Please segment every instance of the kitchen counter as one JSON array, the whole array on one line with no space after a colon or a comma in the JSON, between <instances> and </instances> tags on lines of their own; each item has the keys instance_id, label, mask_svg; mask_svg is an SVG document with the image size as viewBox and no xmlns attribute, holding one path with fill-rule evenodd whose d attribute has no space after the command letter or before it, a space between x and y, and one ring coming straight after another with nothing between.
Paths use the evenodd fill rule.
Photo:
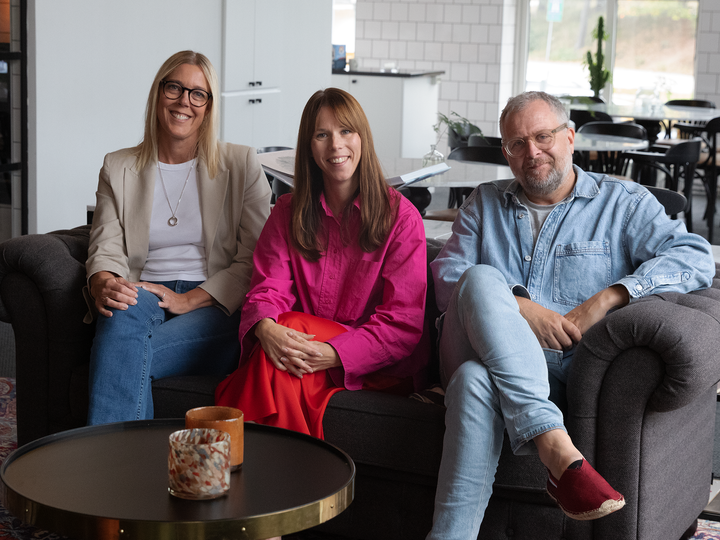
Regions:
<instances>
[{"instance_id":1,"label":"kitchen counter","mask_svg":"<svg viewBox=\"0 0 720 540\"><path fill-rule=\"evenodd\" d=\"M410 70L396 69L390 70L378 68L363 68L365 69L354 71L336 70L332 70L332 75L344 75L355 76L357 75L391 77L402 77L406 78L411 77L430 77L443 75L446 71L432 71Z\"/></svg>"}]
</instances>

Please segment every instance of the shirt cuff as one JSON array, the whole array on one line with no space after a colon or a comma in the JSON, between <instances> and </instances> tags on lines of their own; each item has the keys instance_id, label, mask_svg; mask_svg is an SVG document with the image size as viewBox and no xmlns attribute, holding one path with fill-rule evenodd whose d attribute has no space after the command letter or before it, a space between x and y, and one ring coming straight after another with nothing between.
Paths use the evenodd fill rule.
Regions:
<instances>
[{"instance_id":1,"label":"shirt cuff","mask_svg":"<svg viewBox=\"0 0 720 540\"><path fill-rule=\"evenodd\" d=\"M518 284L514 285L511 285L510 288L513 295L516 296L531 300L531 296L525 286Z\"/></svg>"}]
</instances>

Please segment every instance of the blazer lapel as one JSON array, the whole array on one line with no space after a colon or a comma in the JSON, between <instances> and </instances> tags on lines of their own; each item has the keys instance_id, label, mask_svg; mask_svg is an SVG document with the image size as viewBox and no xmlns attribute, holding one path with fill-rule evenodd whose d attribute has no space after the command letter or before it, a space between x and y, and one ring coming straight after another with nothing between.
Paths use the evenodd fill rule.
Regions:
<instances>
[{"instance_id":1,"label":"blazer lapel","mask_svg":"<svg viewBox=\"0 0 720 540\"><path fill-rule=\"evenodd\" d=\"M210 272L210 258L217 235L217 231L222 214L229 179L229 170L225 169L219 171L215 178L209 178L208 172L204 161L200 161L198 169L198 188L202 218L203 234L208 272Z\"/></svg>"},{"instance_id":2,"label":"blazer lapel","mask_svg":"<svg viewBox=\"0 0 720 540\"><path fill-rule=\"evenodd\" d=\"M124 173L124 186L123 193L124 197L123 218L128 259L130 268L143 268L148 254L150 224L153 204L156 174L156 162L151 162L139 174L135 168L126 167ZM139 271L137 276L131 276L131 279L139 279Z\"/></svg>"}]
</instances>

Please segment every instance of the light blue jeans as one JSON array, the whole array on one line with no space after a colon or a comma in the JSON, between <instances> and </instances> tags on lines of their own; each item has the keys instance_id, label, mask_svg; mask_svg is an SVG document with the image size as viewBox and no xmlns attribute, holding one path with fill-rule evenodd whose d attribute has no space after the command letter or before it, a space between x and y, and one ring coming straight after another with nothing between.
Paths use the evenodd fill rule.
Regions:
<instances>
[{"instance_id":1,"label":"light blue jeans","mask_svg":"<svg viewBox=\"0 0 720 540\"><path fill-rule=\"evenodd\" d=\"M153 418L153 405L151 391L151 380L178 375L224 375L236 368L240 352L238 333L240 310L229 317L217 307L200 308L176 317L158 306L158 296L139 288L137 304L125 310L112 309L113 317L98 316L90 361L90 398L88 420L89 425ZM202 282L172 281L159 283L178 293L184 293L196 287Z\"/></svg>"},{"instance_id":2,"label":"light blue jeans","mask_svg":"<svg viewBox=\"0 0 720 540\"><path fill-rule=\"evenodd\" d=\"M430 540L467 540L476 538L489 500L502 446L503 432L507 430L513 452L519 454L535 452L534 445L523 446L536 436L553 429L564 429L562 413L549 399L548 369L543 351L536 337L519 311L519 307L503 275L492 266L478 265L468 269L458 282L445 315L440 342L440 367L442 383L446 390L446 429L436 497L432 532L426 537Z\"/></svg>"}]
</instances>

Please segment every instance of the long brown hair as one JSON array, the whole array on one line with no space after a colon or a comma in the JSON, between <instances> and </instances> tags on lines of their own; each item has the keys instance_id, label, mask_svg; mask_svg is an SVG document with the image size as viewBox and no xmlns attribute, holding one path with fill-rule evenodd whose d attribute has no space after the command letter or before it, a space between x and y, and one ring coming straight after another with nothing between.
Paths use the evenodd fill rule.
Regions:
<instances>
[{"instance_id":1,"label":"long brown hair","mask_svg":"<svg viewBox=\"0 0 720 540\"><path fill-rule=\"evenodd\" d=\"M322 173L312 156L311 142L315 132L317 116L321 108L330 107L340 124L359 134L361 142L361 156L355 173L359 180L358 193L360 197L361 227L358 242L363 251L372 252L384 243L395 220L397 204L391 202L388 186L375 151L370 127L364 112L355 98L345 91L335 88L317 91L308 101L302 114L296 149L294 187L291 207L292 219L290 236L293 247L308 261L317 261L325 247L320 239L322 210L320 196L324 188Z\"/></svg>"},{"instance_id":2,"label":"long brown hair","mask_svg":"<svg viewBox=\"0 0 720 540\"><path fill-rule=\"evenodd\" d=\"M151 86L148 97L143 141L136 149L138 157L138 169L142 170L147 164L158 159L158 129L157 108L160 92L160 81L171 74L175 69L184 64L197 66L202 70L212 95L206 106L208 110L200 127L198 142L198 157L205 161L210 178L216 177L220 161L217 134L219 123L219 104L214 102L219 98L220 89L216 71L207 57L201 53L187 50L176 53L166 60L159 69Z\"/></svg>"}]
</instances>

